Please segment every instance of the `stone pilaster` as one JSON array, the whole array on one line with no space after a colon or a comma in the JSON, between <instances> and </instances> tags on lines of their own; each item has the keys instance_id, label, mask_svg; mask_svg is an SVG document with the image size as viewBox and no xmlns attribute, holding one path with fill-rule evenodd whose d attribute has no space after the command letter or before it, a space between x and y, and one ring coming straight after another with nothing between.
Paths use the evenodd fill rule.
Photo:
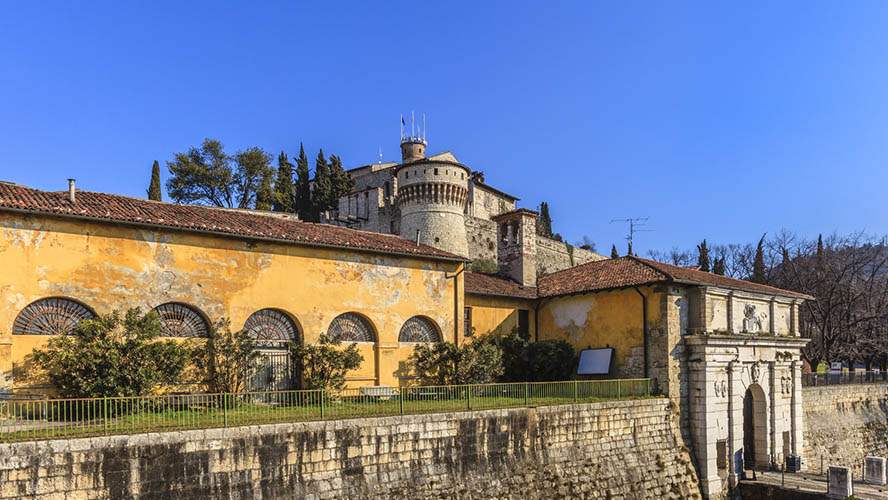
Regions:
<instances>
[{"instance_id":1,"label":"stone pilaster","mask_svg":"<svg viewBox=\"0 0 888 500\"><path fill-rule=\"evenodd\" d=\"M744 389L739 368L740 364L736 361L731 361L727 367L728 375L728 444L729 462L728 466L729 476L729 483L732 487L736 485L742 477L744 465L742 460L743 440L743 405Z\"/></svg>"},{"instance_id":2,"label":"stone pilaster","mask_svg":"<svg viewBox=\"0 0 888 500\"><path fill-rule=\"evenodd\" d=\"M719 385L719 375L724 373L724 364L700 360L689 363L689 367L691 371L689 384L690 394L690 421L691 433L697 465L698 476L703 494L708 498L717 498L721 490L721 479L718 474L717 452L718 432L718 423L717 418L719 414L718 401L723 398Z\"/></svg>"}]
</instances>

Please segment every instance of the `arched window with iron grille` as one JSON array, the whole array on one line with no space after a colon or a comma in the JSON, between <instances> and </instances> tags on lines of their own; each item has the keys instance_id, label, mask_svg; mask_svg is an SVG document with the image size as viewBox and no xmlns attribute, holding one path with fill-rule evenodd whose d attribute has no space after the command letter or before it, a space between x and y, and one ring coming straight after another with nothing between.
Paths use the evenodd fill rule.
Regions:
<instances>
[{"instance_id":1,"label":"arched window with iron grille","mask_svg":"<svg viewBox=\"0 0 888 500\"><path fill-rule=\"evenodd\" d=\"M327 332L329 336L342 342L374 342L376 341L372 326L369 321L359 314L349 312L337 316L331 323Z\"/></svg>"},{"instance_id":2,"label":"arched window with iron grille","mask_svg":"<svg viewBox=\"0 0 888 500\"><path fill-rule=\"evenodd\" d=\"M94 318L95 314L85 306L75 301L63 298L46 298L34 302L21 311L13 323L12 335L56 335L68 333L81 321Z\"/></svg>"},{"instance_id":3,"label":"arched window with iron grille","mask_svg":"<svg viewBox=\"0 0 888 500\"><path fill-rule=\"evenodd\" d=\"M201 313L192 307L181 303L165 303L153 309L160 316L161 324L161 336L168 337L174 337L197 338L209 336L209 326Z\"/></svg>"},{"instance_id":4,"label":"arched window with iron grille","mask_svg":"<svg viewBox=\"0 0 888 500\"><path fill-rule=\"evenodd\" d=\"M441 337L436 324L431 319L421 316L414 316L407 320L402 327L399 333L399 342L417 342L430 343L439 342Z\"/></svg>"},{"instance_id":5,"label":"arched window with iron grille","mask_svg":"<svg viewBox=\"0 0 888 500\"><path fill-rule=\"evenodd\" d=\"M259 341L266 341L287 342L299 339L299 335L298 328L293 320L286 314L281 311L274 309L263 309L252 314L245 323L244 328L247 332L250 338Z\"/></svg>"}]
</instances>

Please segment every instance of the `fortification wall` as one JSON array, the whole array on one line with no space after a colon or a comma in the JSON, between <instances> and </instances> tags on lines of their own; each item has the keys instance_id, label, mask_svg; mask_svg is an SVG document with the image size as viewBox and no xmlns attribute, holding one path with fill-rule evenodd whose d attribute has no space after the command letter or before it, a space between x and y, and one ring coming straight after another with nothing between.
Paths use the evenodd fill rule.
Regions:
<instances>
[{"instance_id":1,"label":"fortification wall","mask_svg":"<svg viewBox=\"0 0 888 500\"><path fill-rule=\"evenodd\" d=\"M638 401L287 424L0 445L0 499L42 494L54 498L185 498L326 499L331 498L494 499L509 498L540 499L562 498L659 499L699 498L697 479L687 451L680 444L674 411L666 398Z\"/></svg>"},{"instance_id":2,"label":"fortification wall","mask_svg":"<svg viewBox=\"0 0 888 500\"><path fill-rule=\"evenodd\" d=\"M497 229L496 222L488 219L466 216L465 221L469 252L469 256L470 260L488 259L496 263L497 259Z\"/></svg>"},{"instance_id":3,"label":"fortification wall","mask_svg":"<svg viewBox=\"0 0 888 500\"><path fill-rule=\"evenodd\" d=\"M575 247L566 243L540 236L536 236L537 252L537 267L539 275L550 273L594 261L603 260L608 257L590 251Z\"/></svg>"},{"instance_id":4,"label":"fortification wall","mask_svg":"<svg viewBox=\"0 0 888 500\"><path fill-rule=\"evenodd\" d=\"M888 456L888 384L809 387L803 389L804 425L804 448L803 459L811 472L819 473L822 455L825 468L830 465L851 467L856 478L862 478L862 465L865 455Z\"/></svg>"}]
</instances>

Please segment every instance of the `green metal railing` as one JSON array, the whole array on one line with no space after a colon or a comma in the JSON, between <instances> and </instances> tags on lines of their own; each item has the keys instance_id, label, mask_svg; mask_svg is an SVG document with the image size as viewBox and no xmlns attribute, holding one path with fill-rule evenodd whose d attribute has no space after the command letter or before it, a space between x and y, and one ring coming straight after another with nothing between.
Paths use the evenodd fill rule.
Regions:
<instances>
[{"instance_id":1,"label":"green metal railing","mask_svg":"<svg viewBox=\"0 0 888 500\"><path fill-rule=\"evenodd\" d=\"M653 379L624 379L618 380L512 383L473 385L355 388L332 392L308 390L211 394L182 394L139 397L123 397L68 399L9 399L0 401L0 442L152 432L314 420L323 420L520 407L545 406L619 399L634 399L653 396L657 392Z\"/></svg>"}]
</instances>

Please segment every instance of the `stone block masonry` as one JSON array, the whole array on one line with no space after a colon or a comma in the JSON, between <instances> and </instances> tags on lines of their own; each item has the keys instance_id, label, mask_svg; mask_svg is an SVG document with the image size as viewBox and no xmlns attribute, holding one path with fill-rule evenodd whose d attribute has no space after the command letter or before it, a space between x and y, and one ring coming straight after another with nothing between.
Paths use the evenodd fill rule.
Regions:
<instances>
[{"instance_id":1,"label":"stone block masonry","mask_svg":"<svg viewBox=\"0 0 888 500\"><path fill-rule=\"evenodd\" d=\"M409 498L413 500L436 499L640 499L644 498L673 499L700 498L698 482L687 450L682 446L674 406L666 399L589 404L301 423L9 444L0 445L0 498L128 499L256 499Z\"/></svg>"},{"instance_id":2,"label":"stone block masonry","mask_svg":"<svg viewBox=\"0 0 888 500\"><path fill-rule=\"evenodd\" d=\"M804 425L804 447L803 458L810 472L820 474L821 457L823 457L824 474L829 465L850 467L856 478L864 478L864 457L871 456L888 457L888 384L858 384L818 387L808 387L803 389Z\"/></svg>"}]
</instances>

